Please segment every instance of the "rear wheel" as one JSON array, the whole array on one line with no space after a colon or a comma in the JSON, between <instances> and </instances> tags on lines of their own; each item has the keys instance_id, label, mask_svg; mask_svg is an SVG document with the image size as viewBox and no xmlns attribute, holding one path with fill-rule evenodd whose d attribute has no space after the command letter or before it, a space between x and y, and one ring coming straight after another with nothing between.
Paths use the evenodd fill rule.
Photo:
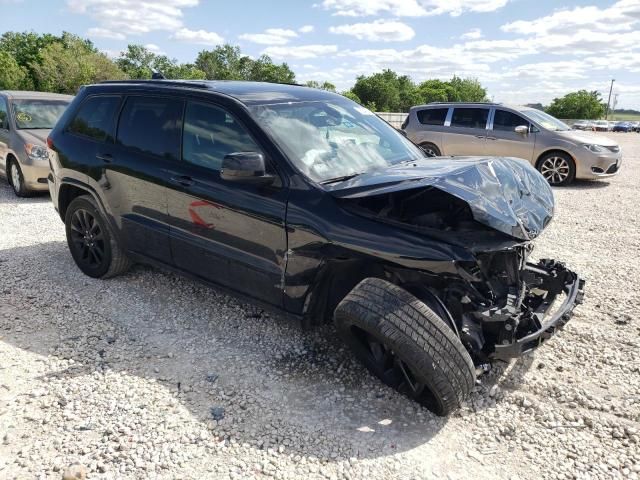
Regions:
<instances>
[{"instance_id":1,"label":"rear wheel","mask_svg":"<svg viewBox=\"0 0 640 480\"><path fill-rule=\"evenodd\" d=\"M74 199L67 208L65 216L66 235L69 248L73 258L80 270L87 275L96 278L109 278L123 273L130 267L131 263L117 243L109 228L106 220L100 213L92 197L88 196L81 196Z\"/></svg>"},{"instance_id":2,"label":"rear wheel","mask_svg":"<svg viewBox=\"0 0 640 480\"><path fill-rule=\"evenodd\" d=\"M336 309L334 319L339 334L352 349L360 361L376 376L386 384L423 405L438 415L444 416L454 411L469 394L475 382L475 372L472 360L459 339L445 322L425 304L405 290L382 279L368 278L356 286L341 302Z\"/></svg>"},{"instance_id":3,"label":"rear wheel","mask_svg":"<svg viewBox=\"0 0 640 480\"><path fill-rule=\"evenodd\" d=\"M428 157L434 157L441 156L441 153L438 147L434 144L429 142L426 142L419 145L419 146L425 153Z\"/></svg>"},{"instance_id":4,"label":"rear wheel","mask_svg":"<svg viewBox=\"0 0 640 480\"><path fill-rule=\"evenodd\" d=\"M560 152L552 152L541 157L537 164L538 169L551 186L564 186L570 184L575 179L576 169L573 159L567 154Z\"/></svg>"},{"instance_id":5,"label":"rear wheel","mask_svg":"<svg viewBox=\"0 0 640 480\"><path fill-rule=\"evenodd\" d=\"M25 185L24 178L20 167L18 162L14 159L9 161L8 169L8 173L7 177L13 189L16 196L21 197L28 197L32 195L32 192L27 189Z\"/></svg>"}]
</instances>

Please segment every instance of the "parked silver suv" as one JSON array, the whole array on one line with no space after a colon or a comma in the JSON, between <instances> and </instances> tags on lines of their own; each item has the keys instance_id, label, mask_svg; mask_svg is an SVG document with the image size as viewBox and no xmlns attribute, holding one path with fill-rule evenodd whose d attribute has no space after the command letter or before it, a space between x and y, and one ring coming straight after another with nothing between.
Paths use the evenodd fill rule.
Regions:
<instances>
[{"instance_id":1,"label":"parked silver suv","mask_svg":"<svg viewBox=\"0 0 640 480\"><path fill-rule=\"evenodd\" d=\"M69 95L24 91L0 91L0 175L5 175L17 196L27 196L36 191L48 191L47 177L49 172L49 165L46 141L48 134L73 98Z\"/></svg>"},{"instance_id":2,"label":"parked silver suv","mask_svg":"<svg viewBox=\"0 0 640 480\"><path fill-rule=\"evenodd\" d=\"M533 164L552 185L567 185L576 178L585 179L608 177L618 172L622 161L621 149L616 142L608 138L574 130L554 117L533 108L484 103L433 103L426 105L412 107L402 127L408 138L420 146L431 156L498 156L523 158Z\"/></svg>"}]
</instances>

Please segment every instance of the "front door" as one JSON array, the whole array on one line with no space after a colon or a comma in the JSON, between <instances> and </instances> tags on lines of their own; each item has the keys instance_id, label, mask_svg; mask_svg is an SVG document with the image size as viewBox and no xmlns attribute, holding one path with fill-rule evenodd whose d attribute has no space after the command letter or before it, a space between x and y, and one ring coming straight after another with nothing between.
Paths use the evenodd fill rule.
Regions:
<instances>
[{"instance_id":1,"label":"front door","mask_svg":"<svg viewBox=\"0 0 640 480\"><path fill-rule=\"evenodd\" d=\"M224 156L236 152L262 152L261 148L238 120L222 107L201 101L188 101L185 111L182 146L182 160L177 168L172 170L168 201L171 222L170 237L173 260L176 266L200 277L277 306L282 305L282 283L286 245L285 216L287 191L279 180L272 186L260 186L223 181L219 176Z\"/></svg>"},{"instance_id":2,"label":"front door","mask_svg":"<svg viewBox=\"0 0 640 480\"><path fill-rule=\"evenodd\" d=\"M449 128L443 130L443 155L466 156L481 156L486 154L486 147L487 127L490 108L484 107L454 107Z\"/></svg>"},{"instance_id":3,"label":"front door","mask_svg":"<svg viewBox=\"0 0 640 480\"><path fill-rule=\"evenodd\" d=\"M492 130L488 130L486 145L486 154L492 156L500 156L521 158L531 162L533 157L536 133L532 131L530 122L514 112L496 108L493 117ZM527 134L516 133L515 129L519 126L526 126L528 130Z\"/></svg>"}]
</instances>

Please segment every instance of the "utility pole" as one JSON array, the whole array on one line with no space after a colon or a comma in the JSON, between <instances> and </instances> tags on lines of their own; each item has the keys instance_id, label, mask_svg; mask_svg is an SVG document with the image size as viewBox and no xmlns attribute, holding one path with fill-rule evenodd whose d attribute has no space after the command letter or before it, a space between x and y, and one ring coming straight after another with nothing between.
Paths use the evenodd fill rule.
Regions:
<instances>
[{"instance_id":1,"label":"utility pole","mask_svg":"<svg viewBox=\"0 0 640 480\"><path fill-rule=\"evenodd\" d=\"M611 98L613 86L615 79L612 79L611 82L610 90L608 99L607 106L605 112L605 120L609 119L608 118L609 109L610 105Z\"/></svg>"}]
</instances>

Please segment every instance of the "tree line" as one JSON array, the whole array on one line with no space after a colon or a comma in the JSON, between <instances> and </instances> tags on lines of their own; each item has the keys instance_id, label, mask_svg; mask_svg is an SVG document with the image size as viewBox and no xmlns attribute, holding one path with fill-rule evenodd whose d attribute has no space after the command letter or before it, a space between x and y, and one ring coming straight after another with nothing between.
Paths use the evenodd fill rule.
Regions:
<instances>
[{"instance_id":1,"label":"tree line","mask_svg":"<svg viewBox=\"0 0 640 480\"><path fill-rule=\"evenodd\" d=\"M141 45L130 45L114 59L99 51L90 40L65 32L60 36L30 32L5 32L0 38L0 89L16 90L20 89L75 94L81 85L108 80L135 79L150 79L153 72L160 72L168 79L244 80L286 83L295 83L295 75L287 63L274 63L267 54L254 59L242 53L239 47L227 44L199 52L193 63L181 63L162 54L155 53ZM417 84L408 76L387 69L368 76L358 76L352 88L340 93L375 111L407 112L411 106L432 102L487 102L487 92L477 79L454 76L448 81L431 79ZM599 93L582 90L556 99L544 110L558 118L600 118L605 112ZM336 87L331 82L307 81L306 85L336 92Z\"/></svg>"}]
</instances>

